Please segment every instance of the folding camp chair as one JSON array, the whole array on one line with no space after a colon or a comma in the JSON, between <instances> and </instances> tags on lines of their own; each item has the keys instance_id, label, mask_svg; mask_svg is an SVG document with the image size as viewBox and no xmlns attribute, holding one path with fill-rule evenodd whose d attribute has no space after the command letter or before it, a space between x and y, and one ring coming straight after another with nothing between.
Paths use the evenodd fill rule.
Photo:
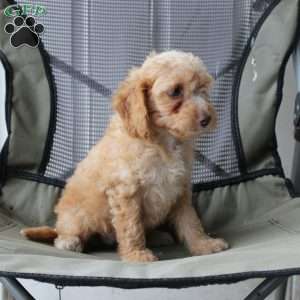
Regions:
<instances>
[{"instance_id":1,"label":"folding camp chair","mask_svg":"<svg viewBox=\"0 0 300 300\"><path fill-rule=\"evenodd\" d=\"M18 299L33 299L15 279L28 278L63 286L104 286L130 289L155 287L180 288L212 284L228 284L252 278L267 278L247 299L263 299L290 276L300 274L300 199L295 197L293 185L284 175L276 144L275 123L282 96L283 81L286 64L296 46L299 35L299 0L177 0L53 1L49 0L33 1L29 4L22 0L16 4L6 0L2 0L0 20L0 58L6 70L6 116L8 137L1 153L0 272L4 283ZM119 261L115 249L104 248L81 254L56 249L52 246L25 240L18 232L25 225L54 224L53 208L67 179L90 148L102 135L112 113L110 95L132 66L140 64L151 50L161 51L176 48L201 56L215 80L212 98L218 113L218 129L195 142L195 164L192 178L193 202L209 233L224 237L232 245L229 250L213 255L192 257L178 244L152 248L162 260L147 264L131 264Z\"/></svg>"}]
</instances>

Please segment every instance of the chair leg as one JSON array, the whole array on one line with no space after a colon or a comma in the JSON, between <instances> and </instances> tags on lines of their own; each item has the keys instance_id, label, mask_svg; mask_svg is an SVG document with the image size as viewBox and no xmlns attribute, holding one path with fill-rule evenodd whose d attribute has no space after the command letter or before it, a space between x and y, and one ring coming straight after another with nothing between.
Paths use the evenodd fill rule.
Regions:
<instances>
[{"instance_id":1,"label":"chair leg","mask_svg":"<svg viewBox=\"0 0 300 300\"><path fill-rule=\"evenodd\" d=\"M35 300L35 299L15 278L1 277L0 280L3 285L7 290L12 297L13 299L18 300Z\"/></svg>"},{"instance_id":2,"label":"chair leg","mask_svg":"<svg viewBox=\"0 0 300 300\"><path fill-rule=\"evenodd\" d=\"M288 278L289 277L278 277L276 278L268 278L266 279L253 290L245 299L246 300L264 300L268 296L280 286L283 284L285 284Z\"/></svg>"}]
</instances>

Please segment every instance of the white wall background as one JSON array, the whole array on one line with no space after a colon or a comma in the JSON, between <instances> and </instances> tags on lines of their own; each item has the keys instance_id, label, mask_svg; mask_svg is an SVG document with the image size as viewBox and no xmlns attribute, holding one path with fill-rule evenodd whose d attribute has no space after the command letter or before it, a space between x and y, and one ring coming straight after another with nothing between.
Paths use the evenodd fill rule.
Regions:
<instances>
[{"instance_id":1,"label":"white wall background","mask_svg":"<svg viewBox=\"0 0 300 300\"><path fill-rule=\"evenodd\" d=\"M262 280L250 280L229 286L212 286L208 287L192 288L181 290L152 289L144 290L128 290L113 289L102 287L95 288L81 287L64 288L62 291L62 299L82 300L83 298L88 300L105 299L116 300L125 299L136 300L134 299L145 300L156 299L175 300L179 299L200 300L213 300L217 299L228 300L242 299ZM279 146L279 151L282 157L284 167L288 176L291 172L292 160L292 156L294 147L292 122L293 116L293 104L296 92L295 81L291 62L288 67L284 92L284 98L279 115L277 125L277 131ZM33 295L37 300L52 300L59 299L57 290L53 285L44 284L29 280L21 280L24 285ZM0 147L5 139L6 129L4 119L5 74L3 69L0 64ZM0 294L0 300L6 300L5 292L2 298ZM299 295L292 300L300 300L300 295Z\"/></svg>"}]
</instances>

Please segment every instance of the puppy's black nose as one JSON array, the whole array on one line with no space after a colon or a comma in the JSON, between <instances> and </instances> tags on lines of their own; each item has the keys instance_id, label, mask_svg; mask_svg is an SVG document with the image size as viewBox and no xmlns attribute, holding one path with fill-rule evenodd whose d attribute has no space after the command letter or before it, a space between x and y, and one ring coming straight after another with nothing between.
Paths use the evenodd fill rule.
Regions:
<instances>
[{"instance_id":1,"label":"puppy's black nose","mask_svg":"<svg viewBox=\"0 0 300 300\"><path fill-rule=\"evenodd\" d=\"M200 125L204 128L208 126L212 118L210 115L206 115L200 122Z\"/></svg>"}]
</instances>

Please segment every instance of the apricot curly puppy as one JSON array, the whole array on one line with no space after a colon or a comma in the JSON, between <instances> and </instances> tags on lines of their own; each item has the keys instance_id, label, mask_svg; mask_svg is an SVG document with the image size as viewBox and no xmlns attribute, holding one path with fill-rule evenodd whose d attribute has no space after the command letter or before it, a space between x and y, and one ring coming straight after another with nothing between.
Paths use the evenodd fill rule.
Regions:
<instances>
[{"instance_id":1,"label":"apricot curly puppy","mask_svg":"<svg viewBox=\"0 0 300 300\"><path fill-rule=\"evenodd\" d=\"M165 222L172 223L180 240L184 242L193 255L202 255L221 251L229 247L223 239L213 239L206 235L191 202L191 191L190 180L193 161L193 138L213 127L216 119L215 112L209 101L208 93L212 80L201 60L190 53L175 51L170 51L157 54L150 54L141 67L132 69L113 97L113 106L116 111L104 136L90 151L86 158L79 163L74 175L70 178L55 210L57 217L56 230L49 227L29 228L22 230L22 234L33 240L55 240L55 247L66 250L82 251L84 244L91 235L97 233L103 237L117 241L119 254L123 260L138 262L156 261L157 257L145 245L145 232Z\"/></svg>"}]
</instances>

